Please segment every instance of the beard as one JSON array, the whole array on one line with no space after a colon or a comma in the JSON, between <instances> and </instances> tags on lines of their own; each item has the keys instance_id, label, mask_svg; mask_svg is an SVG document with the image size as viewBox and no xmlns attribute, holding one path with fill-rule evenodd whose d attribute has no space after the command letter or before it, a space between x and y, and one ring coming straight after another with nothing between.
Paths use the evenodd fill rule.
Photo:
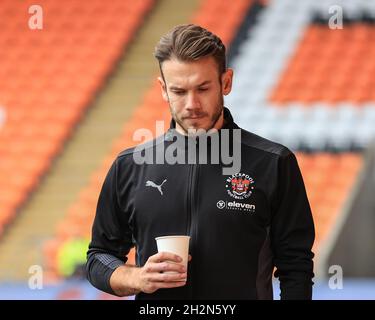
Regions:
<instances>
[{"instance_id":1,"label":"beard","mask_svg":"<svg viewBox=\"0 0 375 320\"><path fill-rule=\"evenodd\" d=\"M204 118L209 117L209 114L206 112L197 111L192 113L181 115L177 115L172 106L170 102L169 105L170 111L174 121L179 124L179 125L187 134L189 129L203 129L207 131L211 129L215 126L221 115L223 111L224 105L224 101L223 96L219 93L217 104L216 102L216 107L213 113L210 117L210 122L206 128L202 127L197 127L200 119L195 123L189 125L183 120L190 117L199 117Z\"/></svg>"}]
</instances>

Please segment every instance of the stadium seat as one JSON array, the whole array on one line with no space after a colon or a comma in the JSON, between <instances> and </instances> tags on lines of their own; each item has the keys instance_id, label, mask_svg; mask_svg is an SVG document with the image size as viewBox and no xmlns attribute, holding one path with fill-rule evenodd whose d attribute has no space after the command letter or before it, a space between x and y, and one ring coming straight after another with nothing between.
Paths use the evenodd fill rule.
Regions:
<instances>
[{"instance_id":1,"label":"stadium seat","mask_svg":"<svg viewBox=\"0 0 375 320\"><path fill-rule=\"evenodd\" d=\"M91 101L131 39L147 12L153 4L152 0L133 1L113 0L110 6L101 1L80 2L74 1L66 1L63 6L58 2L42 0L38 3L48 15L43 32L33 31L25 26L29 3L6 0L1 3L0 42L0 86L4 92L0 92L0 117L0 163L12 162L12 168L17 168L19 174L8 177L8 167L0 165L0 181L5 179L11 182L13 187L6 204L1 203L1 208L6 207L7 216L14 216L10 212L21 205L46 171L53 159L57 156L74 127L84 114ZM6 108L7 122L3 127L4 108ZM0 228L5 228L4 219L0 223ZM23 157L27 154L27 162Z\"/></svg>"}]
</instances>

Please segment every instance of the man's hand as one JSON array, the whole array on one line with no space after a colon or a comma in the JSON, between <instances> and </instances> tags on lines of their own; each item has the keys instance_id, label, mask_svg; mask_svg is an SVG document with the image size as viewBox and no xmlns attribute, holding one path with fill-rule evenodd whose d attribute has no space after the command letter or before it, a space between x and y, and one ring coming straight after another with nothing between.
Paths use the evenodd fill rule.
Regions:
<instances>
[{"instance_id":1,"label":"man's hand","mask_svg":"<svg viewBox=\"0 0 375 320\"><path fill-rule=\"evenodd\" d=\"M186 283L187 272L181 264L181 258L174 254L163 252L151 256L143 267L138 267L126 264L117 268L112 274L110 280L110 285L116 295L121 296L127 296L137 294L141 291L148 293L152 293L161 288L171 288L184 286ZM168 274L167 271L175 271L175 274ZM193 258L189 255L189 261Z\"/></svg>"},{"instance_id":2,"label":"man's hand","mask_svg":"<svg viewBox=\"0 0 375 320\"><path fill-rule=\"evenodd\" d=\"M171 253L165 252L161 252L151 256L150 256L145 265L137 270L137 278L138 290L148 293L152 293L162 288L170 288L181 287L186 284L187 272L186 268L180 264L182 261L181 257ZM191 260L191 256L189 254L189 261ZM166 273L171 271L176 273Z\"/></svg>"}]
</instances>

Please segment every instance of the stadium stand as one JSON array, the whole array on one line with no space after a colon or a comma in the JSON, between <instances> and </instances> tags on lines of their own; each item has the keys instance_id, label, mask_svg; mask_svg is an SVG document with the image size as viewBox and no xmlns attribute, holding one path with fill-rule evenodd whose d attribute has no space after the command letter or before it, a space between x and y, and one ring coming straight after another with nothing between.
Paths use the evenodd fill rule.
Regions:
<instances>
[{"instance_id":1,"label":"stadium stand","mask_svg":"<svg viewBox=\"0 0 375 320\"><path fill-rule=\"evenodd\" d=\"M124 122L130 115L133 109L139 102L144 88L149 88L150 83L154 78L158 66L148 57L160 35L180 21L184 21L198 2L194 0L188 2L180 3L173 0L163 0L157 2L148 16L141 29L133 39L131 47L125 51L115 70L107 80L105 85L105 89L98 92L95 101L90 107L90 112L86 112L70 138L64 146L64 150L56 160L46 176L22 208L22 213L18 215L6 232L0 245L0 279L11 279L22 280L29 275L24 271L32 264L43 264L41 250L44 241L52 236L54 226L68 209L68 205L76 198L79 191L89 180L89 175L99 164L110 148L111 141L120 134L121 128ZM28 252L24 257L13 253L22 251ZM50 279L48 271L44 273L44 280ZM16 268L7 268L8 264L16 265ZM175 11L175 15L170 15L169 10Z\"/></svg>"},{"instance_id":2,"label":"stadium stand","mask_svg":"<svg viewBox=\"0 0 375 320\"><path fill-rule=\"evenodd\" d=\"M0 103L7 107L8 113L7 119L0 133L1 156L0 161L0 231L11 221L20 205L24 202L46 172L55 156L61 151L65 142L80 119L123 51L129 43L134 32L154 1L113 1L109 7L105 2L96 0L85 3L69 0L62 5L55 1L42 0L38 3L47 13L42 32L37 31L33 32L27 27L29 1L24 2L2 1L0 8L1 16L0 39L0 88Z\"/></svg>"},{"instance_id":3,"label":"stadium stand","mask_svg":"<svg viewBox=\"0 0 375 320\"><path fill-rule=\"evenodd\" d=\"M232 61L232 66L237 70L232 94L227 97L226 103L236 111L237 116L241 114L240 124L256 133L289 146L293 149L322 150L356 150L366 147L375 133L372 121L375 108L373 93L373 76L374 61L367 55L372 55L374 31L372 20L365 13L374 11L374 3L358 2L358 6L348 6L348 2L340 2L345 12L357 12L343 30L331 30L328 26L328 18L324 16L328 11L329 1L316 2L307 0L296 3L292 1L274 1L267 10L263 10L258 17L258 22L254 29L249 29L247 38L243 41L239 50L240 54ZM353 49L344 48L346 40L350 42Z\"/></svg>"},{"instance_id":4,"label":"stadium stand","mask_svg":"<svg viewBox=\"0 0 375 320\"><path fill-rule=\"evenodd\" d=\"M324 241L333 227L339 215L342 210L346 200L350 194L351 189L362 166L362 159L360 155L352 153L345 153L335 154L324 152L318 152L313 154L297 153L297 157L304 179L309 198L311 208L313 213L316 231L316 236L313 251L319 254L319 247Z\"/></svg>"}]
</instances>

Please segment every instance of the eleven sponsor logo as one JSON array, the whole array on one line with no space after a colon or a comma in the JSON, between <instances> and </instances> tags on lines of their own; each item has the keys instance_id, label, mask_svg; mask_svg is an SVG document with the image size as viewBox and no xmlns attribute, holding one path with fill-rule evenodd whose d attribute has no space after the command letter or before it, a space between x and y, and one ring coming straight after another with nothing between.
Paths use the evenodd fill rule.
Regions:
<instances>
[{"instance_id":1,"label":"eleven sponsor logo","mask_svg":"<svg viewBox=\"0 0 375 320\"><path fill-rule=\"evenodd\" d=\"M217 205L217 208L221 210L223 209L232 210L237 210L244 211L250 213L254 213L256 208L254 204L242 203L234 201L229 201L219 200L216 205Z\"/></svg>"}]
</instances>

